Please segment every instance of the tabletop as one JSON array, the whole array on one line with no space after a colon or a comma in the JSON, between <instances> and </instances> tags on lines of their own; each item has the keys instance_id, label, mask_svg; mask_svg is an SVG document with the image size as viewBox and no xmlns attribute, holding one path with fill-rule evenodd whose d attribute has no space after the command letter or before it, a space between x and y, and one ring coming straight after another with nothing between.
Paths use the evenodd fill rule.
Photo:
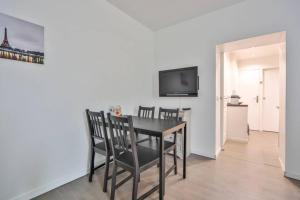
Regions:
<instances>
[{"instance_id":1,"label":"tabletop","mask_svg":"<svg viewBox=\"0 0 300 200\"><path fill-rule=\"evenodd\" d=\"M178 130L184 128L184 127L186 123L185 121L167 120L157 119L142 118L134 116L132 117L133 121L133 125L134 129L144 132L150 132L154 135L173 133L173 132Z\"/></svg>"}]
</instances>

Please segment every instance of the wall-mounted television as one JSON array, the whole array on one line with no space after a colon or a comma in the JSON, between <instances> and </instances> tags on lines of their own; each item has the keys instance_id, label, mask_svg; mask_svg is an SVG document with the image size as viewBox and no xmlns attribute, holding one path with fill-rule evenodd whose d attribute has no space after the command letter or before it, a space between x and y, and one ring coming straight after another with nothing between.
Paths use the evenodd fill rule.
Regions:
<instances>
[{"instance_id":1,"label":"wall-mounted television","mask_svg":"<svg viewBox=\"0 0 300 200\"><path fill-rule=\"evenodd\" d=\"M198 95L198 87L199 89L198 82L199 84L198 77L198 66L193 66L195 67L191 67L175 69L162 71L159 71L159 96L162 97L197 97Z\"/></svg>"}]
</instances>

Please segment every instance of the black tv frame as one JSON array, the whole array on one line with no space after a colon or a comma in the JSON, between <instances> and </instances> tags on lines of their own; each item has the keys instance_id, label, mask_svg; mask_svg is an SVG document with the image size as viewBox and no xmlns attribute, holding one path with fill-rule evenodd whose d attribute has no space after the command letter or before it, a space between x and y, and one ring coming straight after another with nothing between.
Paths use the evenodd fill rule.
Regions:
<instances>
[{"instance_id":1,"label":"black tv frame","mask_svg":"<svg viewBox=\"0 0 300 200\"><path fill-rule=\"evenodd\" d=\"M159 71L159 97L198 97L199 83L198 66L193 66L191 67L178 68L174 69L166 70ZM197 92L195 93L178 93L162 94L160 91L160 73L170 72L179 71L187 70L191 70L191 69L195 70L196 68L197 78Z\"/></svg>"}]
</instances>

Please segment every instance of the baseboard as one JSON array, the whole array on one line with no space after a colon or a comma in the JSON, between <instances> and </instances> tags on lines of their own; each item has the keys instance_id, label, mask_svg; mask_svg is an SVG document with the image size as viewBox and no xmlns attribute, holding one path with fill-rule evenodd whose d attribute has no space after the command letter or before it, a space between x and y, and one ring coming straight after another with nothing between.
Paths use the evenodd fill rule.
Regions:
<instances>
[{"instance_id":1,"label":"baseboard","mask_svg":"<svg viewBox=\"0 0 300 200\"><path fill-rule=\"evenodd\" d=\"M89 173L87 169L84 169L80 171L55 180L49 183L39 187L33 189L29 191L17 196L10 199L11 200L29 200L43 194L61 186L68 183L73 181L86 175ZM104 160L103 160L100 159L95 161L95 166L97 166L103 163Z\"/></svg>"},{"instance_id":2,"label":"baseboard","mask_svg":"<svg viewBox=\"0 0 300 200\"><path fill-rule=\"evenodd\" d=\"M298 180L300 180L300 174L293 173L285 171L284 173L284 177L285 175L286 177Z\"/></svg>"},{"instance_id":3,"label":"baseboard","mask_svg":"<svg viewBox=\"0 0 300 200\"><path fill-rule=\"evenodd\" d=\"M193 154L194 154L205 157L213 159L216 159L216 155L210 154L206 152L205 154L203 151L202 151L198 149L194 149L190 152Z\"/></svg>"},{"instance_id":4,"label":"baseboard","mask_svg":"<svg viewBox=\"0 0 300 200\"><path fill-rule=\"evenodd\" d=\"M72 174L69 175L62 178L57 179L49 183L31 190L15 197L14 197L9 200L28 200L38 196L54 189L65 184L77 179L87 174L87 170L82 170L82 171Z\"/></svg>"}]
</instances>

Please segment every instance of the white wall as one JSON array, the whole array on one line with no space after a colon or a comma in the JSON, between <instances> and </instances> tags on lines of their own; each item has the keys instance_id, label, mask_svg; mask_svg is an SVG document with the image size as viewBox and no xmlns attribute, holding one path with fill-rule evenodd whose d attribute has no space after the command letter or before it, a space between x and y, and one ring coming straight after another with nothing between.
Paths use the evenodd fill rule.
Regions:
<instances>
[{"instance_id":1,"label":"white wall","mask_svg":"<svg viewBox=\"0 0 300 200\"><path fill-rule=\"evenodd\" d=\"M0 64L0 188L0 199L28 199L40 193L86 174L88 165L89 143L85 121L84 108L90 108L98 110L103 109L107 110L108 106L118 104L123 106L126 113L132 113L136 106L140 104L150 104L152 97L152 68L154 61L154 37L153 33L112 6L104 0L51 0L46 1L32 0L1 0L0 12L4 13L45 26L45 65L38 65L1 59Z\"/></svg>"},{"instance_id":2,"label":"white wall","mask_svg":"<svg viewBox=\"0 0 300 200\"><path fill-rule=\"evenodd\" d=\"M272 55L274 56L260 57L248 59L238 60L238 66L239 68L248 69L262 69L275 68L279 68L279 55Z\"/></svg>"},{"instance_id":3,"label":"white wall","mask_svg":"<svg viewBox=\"0 0 300 200\"><path fill-rule=\"evenodd\" d=\"M226 97L230 97L233 93L234 92L238 92L238 83L239 79L238 72L239 74L238 67L238 62L234 56L229 53L224 53L224 96Z\"/></svg>"},{"instance_id":4,"label":"white wall","mask_svg":"<svg viewBox=\"0 0 300 200\"><path fill-rule=\"evenodd\" d=\"M296 0L248 0L241 3L167 28L161 30L156 33L156 67L154 70L154 96L157 103L161 105L176 106L182 105L192 107L192 123L191 127L192 137L192 152L207 156L214 157L216 149L215 146L215 88L216 45L228 42L281 31L287 31L287 120L287 139L286 170L291 176L300 178L300 161L299 157L300 147L300 124L297 117L300 109L299 99L300 93L297 88L300 83L298 76L300 72L300 59L299 55L300 45L300 28L298 20L300 16L298 9L300 6L300 1ZM199 67L200 84L199 97L186 99L174 98L158 99L157 74L157 70L165 68L171 68L198 65Z\"/></svg>"}]
</instances>

